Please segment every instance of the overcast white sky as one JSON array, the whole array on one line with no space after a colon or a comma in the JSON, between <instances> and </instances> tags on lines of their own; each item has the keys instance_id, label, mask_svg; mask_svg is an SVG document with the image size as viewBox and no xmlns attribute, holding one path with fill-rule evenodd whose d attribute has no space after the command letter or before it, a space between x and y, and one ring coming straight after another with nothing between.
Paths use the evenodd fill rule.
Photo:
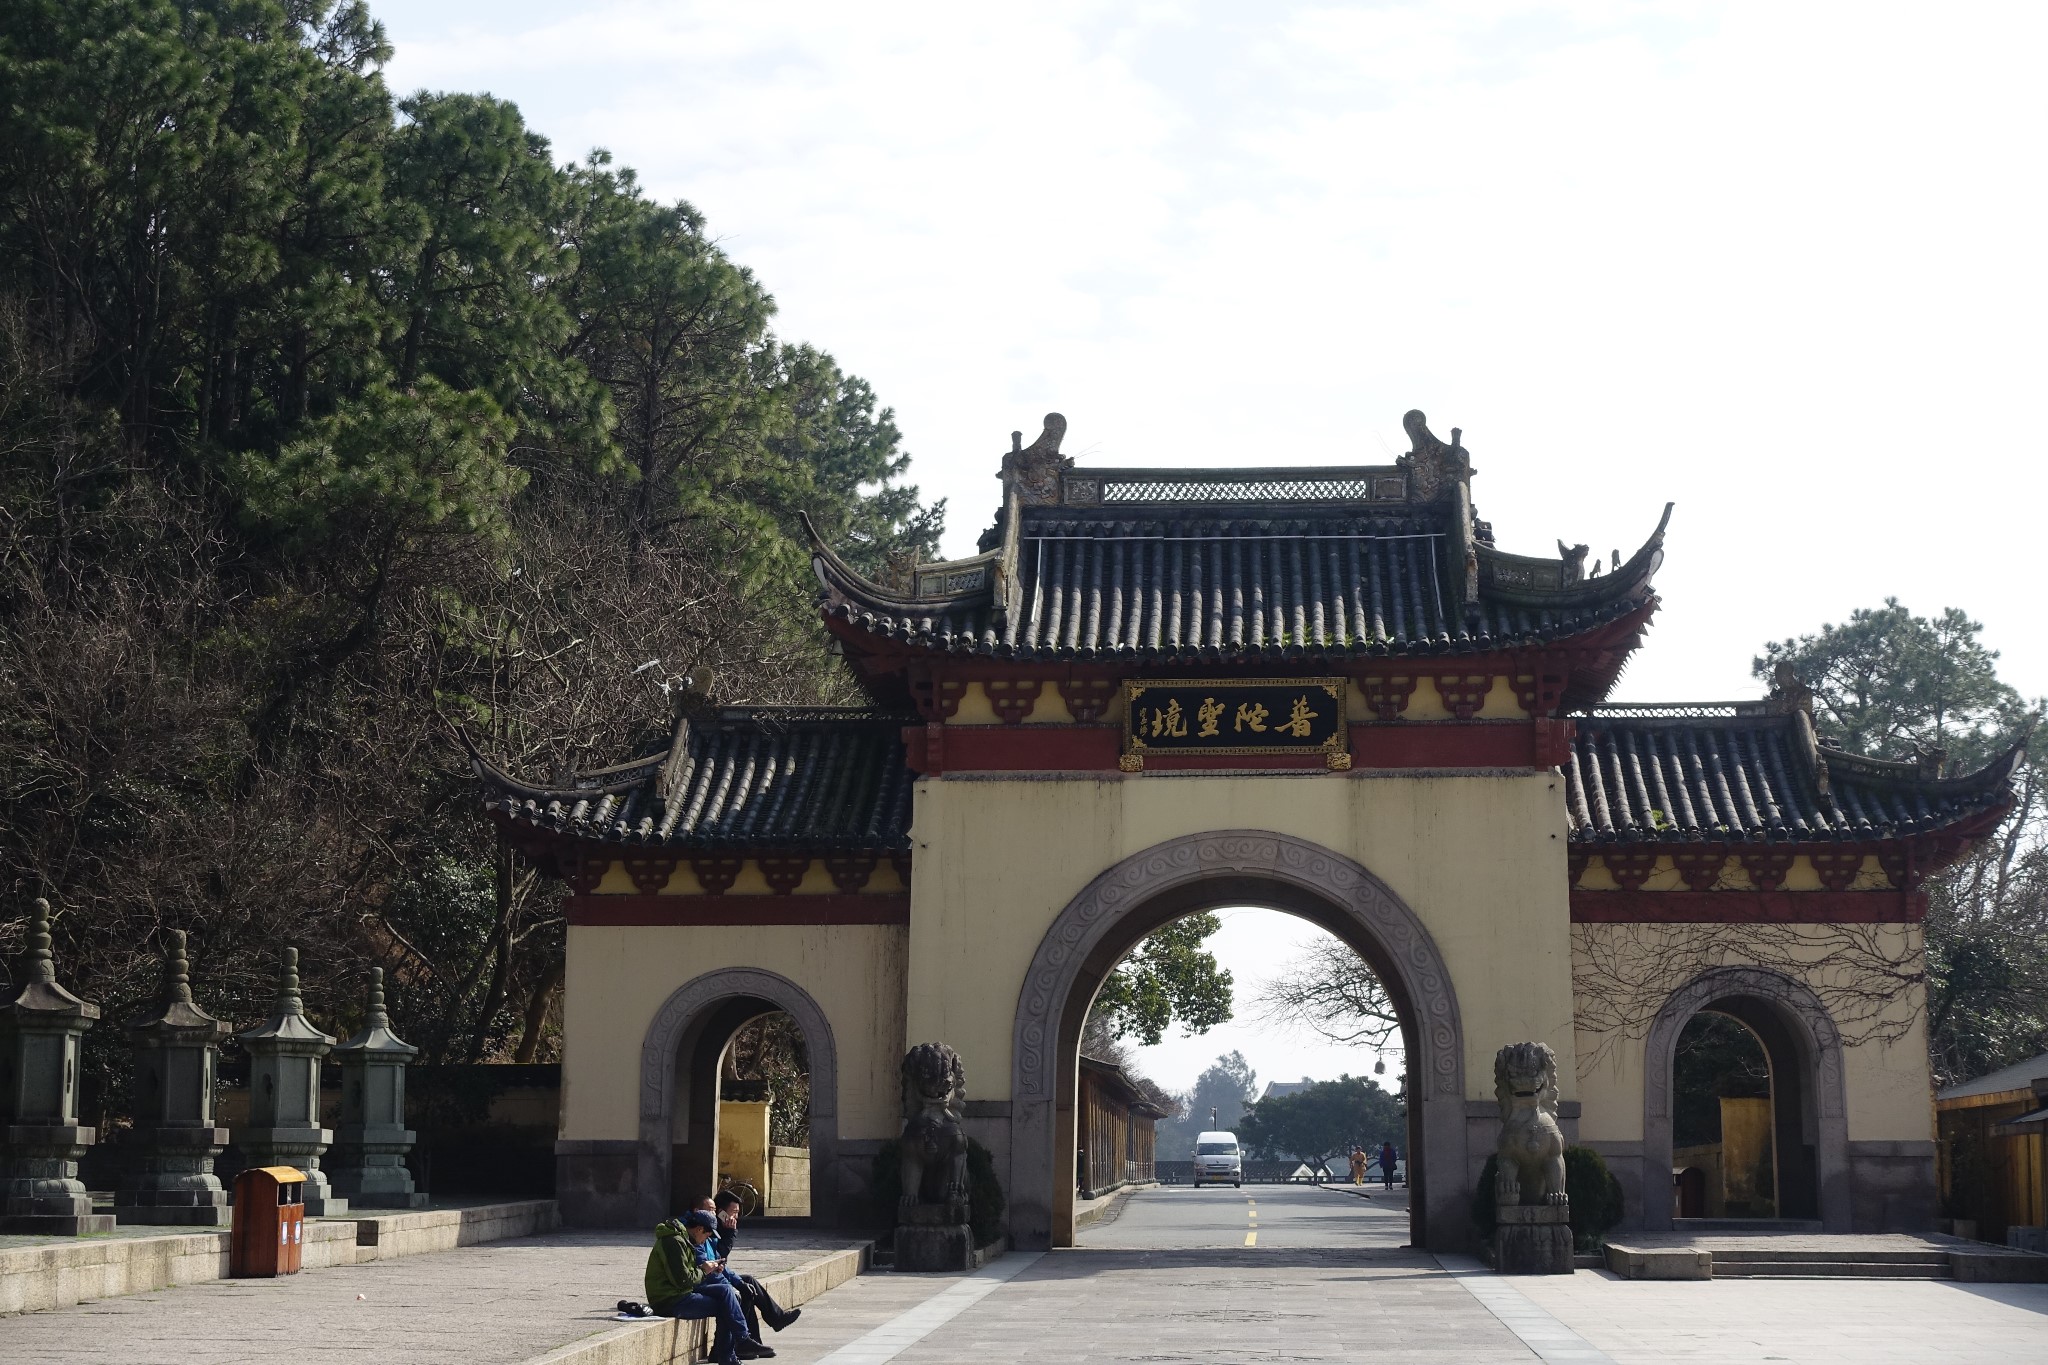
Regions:
<instances>
[{"instance_id":1,"label":"overcast white sky","mask_svg":"<svg viewBox=\"0 0 2048 1365\"><path fill-rule=\"evenodd\" d=\"M1897 595L1920 612L1957 604L1980 617L2012 683L2048 693L2039 545L2043 522L2044 110L2048 7L2037 4L1463 2L1455 4L1046 3L1023 6L372 0L397 46L392 87L484 90L515 100L565 159L605 145L660 198L688 198L779 299L781 335L829 349L894 407L921 487L950 501L949 554L970 553L996 502L995 470L1010 433L1060 409L1081 460L1131 465L1385 462L1406 448L1401 413L1420 406L1440 434L1461 426L1478 470L1474 496L1507 550L1544 554L1558 537L1630 553L1675 500L1658 627L1622 681L1618 699L1709 699L1760 694L1748 664L1759 645Z\"/></svg>"}]
</instances>

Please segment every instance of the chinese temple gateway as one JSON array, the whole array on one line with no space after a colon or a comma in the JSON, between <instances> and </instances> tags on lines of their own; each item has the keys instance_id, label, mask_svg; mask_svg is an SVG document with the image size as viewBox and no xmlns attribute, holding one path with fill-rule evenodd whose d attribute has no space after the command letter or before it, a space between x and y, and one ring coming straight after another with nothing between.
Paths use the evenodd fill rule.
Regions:
<instances>
[{"instance_id":1,"label":"chinese temple gateway","mask_svg":"<svg viewBox=\"0 0 2048 1365\"><path fill-rule=\"evenodd\" d=\"M825 1215L862 1208L873 1153L898 1130L899 1060L911 1043L946 1042L965 1060L968 1130L993 1152L1020 1247L1071 1242L1082 1019L1102 979L1147 932L1196 909L1252 904L1298 913L1350 943L1382 978L1403 1018L1416 1243L1449 1250L1470 1244L1469 1197L1498 1125L1490 1062L1502 1043L1534 1038L1557 1051L1567 1137L1601 1151L1626 1188L1629 1227L1671 1226L1674 1046L1687 1020L1708 1009L1746 1022L1771 1059L1777 1213L1841 1231L1931 1226L1936 1179L1922 989L1924 878L2003 818L2015 755L1973 775L1853 757L1818 742L1806 692L1789 676L1761 703L1610 706L1604 702L1655 610L1665 522L1626 561L1587 570L1585 546L1537 557L1505 552L1473 509L1468 453L1408 413L1409 453L1390 466L1085 470L1058 453L1064 419L1002 460L1003 506L975 558L920 566L900 590L868 582L821 542L813 548L825 627L873 703L860 710L725 709L687 698L663 746L543 787L478 763L488 809L520 850L570 884L559 1198L571 1222L646 1224L716 1176L718 1057L739 1022L781 1009L803 1028L811 1065L812 1208Z\"/></svg>"}]
</instances>

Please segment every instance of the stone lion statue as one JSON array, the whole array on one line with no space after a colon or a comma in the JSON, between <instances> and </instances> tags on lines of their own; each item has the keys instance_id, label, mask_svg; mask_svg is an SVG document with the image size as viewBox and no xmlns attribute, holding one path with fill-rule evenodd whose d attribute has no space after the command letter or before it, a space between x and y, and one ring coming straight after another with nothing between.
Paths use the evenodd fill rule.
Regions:
<instances>
[{"instance_id":1,"label":"stone lion statue","mask_svg":"<svg viewBox=\"0 0 2048 1365\"><path fill-rule=\"evenodd\" d=\"M904 1124L900 1140L902 1193L899 1214L908 1222L917 1207L946 1209L949 1222L968 1222L969 1185L967 1167L968 1141L961 1122L965 1096L964 1066L958 1054L945 1044L925 1043L911 1048L901 1065Z\"/></svg>"},{"instance_id":2,"label":"stone lion statue","mask_svg":"<svg viewBox=\"0 0 2048 1365\"><path fill-rule=\"evenodd\" d=\"M1498 1207L1532 1204L1564 1205L1568 1203L1563 1135L1557 1119L1558 1099L1557 1063L1553 1050L1542 1042L1523 1042L1501 1047L1495 1058L1496 1095L1501 1121L1495 1194Z\"/></svg>"}]
</instances>

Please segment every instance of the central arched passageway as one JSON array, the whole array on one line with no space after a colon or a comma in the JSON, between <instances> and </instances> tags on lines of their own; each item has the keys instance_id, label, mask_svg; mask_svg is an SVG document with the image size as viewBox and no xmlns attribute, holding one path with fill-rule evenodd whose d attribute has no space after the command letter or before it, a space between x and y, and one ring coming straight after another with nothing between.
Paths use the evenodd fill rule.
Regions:
<instances>
[{"instance_id":1,"label":"central arched passageway","mask_svg":"<svg viewBox=\"0 0 2048 1365\"><path fill-rule=\"evenodd\" d=\"M1068 904L1045 934L1020 992L1013 1043L1010 1223L1016 1244L1029 1248L1074 1245L1075 1104L1080 1036L1089 1007L1107 974L1148 933L1181 915L1224 906L1260 906L1293 913L1334 935L1358 953L1381 980L1400 1020L1409 1078L1409 1178L1413 1188L1410 1240L1433 1249L1461 1249L1469 1240L1463 1032L1453 984L1434 941L1415 913L1365 867L1318 844L1269 831L1233 830L1186 836L1148 848L1103 873Z\"/></svg>"}]
</instances>

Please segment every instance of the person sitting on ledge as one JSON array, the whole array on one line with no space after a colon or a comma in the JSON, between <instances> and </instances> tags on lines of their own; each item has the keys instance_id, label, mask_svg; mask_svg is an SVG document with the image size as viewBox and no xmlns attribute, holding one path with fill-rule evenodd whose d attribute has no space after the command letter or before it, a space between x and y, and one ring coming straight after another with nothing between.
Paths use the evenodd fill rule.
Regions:
<instances>
[{"instance_id":1,"label":"person sitting on ledge","mask_svg":"<svg viewBox=\"0 0 2048 1365\"><path fill-rule=\"evenodd\" d=\"M801 1308L785 1309L778 1304L757 1278L732 1271L730 1261L741 1213L741 1199L728 1189L698 1206L714 1213L718 1226L715 1242L710 1244L723 1268L722 1274L738 1293L752 1337L761 1340L760 1323L765 1321L770 1329L779 1333L795 1322L801 1315Z\"/></svg>"},{"instance_id":2,"label":"person sitting on ledge","mask_svg":"<svg viewBox=\"0 0 2048 1365\"><path fill-rule=\"evenodd\" d=\"M721 1365L763 1357L769 1353L749 1333L735 1290L721 1279L708 1275L698 1250L713 1240L718 1230L715 1216L695 1209L679 1218L659 1223L645 1273L645 1291L649 1307L655 1315L689 1320L711 1318L716 1326L710 1359Z\"/></svg>"}]
</instances>

